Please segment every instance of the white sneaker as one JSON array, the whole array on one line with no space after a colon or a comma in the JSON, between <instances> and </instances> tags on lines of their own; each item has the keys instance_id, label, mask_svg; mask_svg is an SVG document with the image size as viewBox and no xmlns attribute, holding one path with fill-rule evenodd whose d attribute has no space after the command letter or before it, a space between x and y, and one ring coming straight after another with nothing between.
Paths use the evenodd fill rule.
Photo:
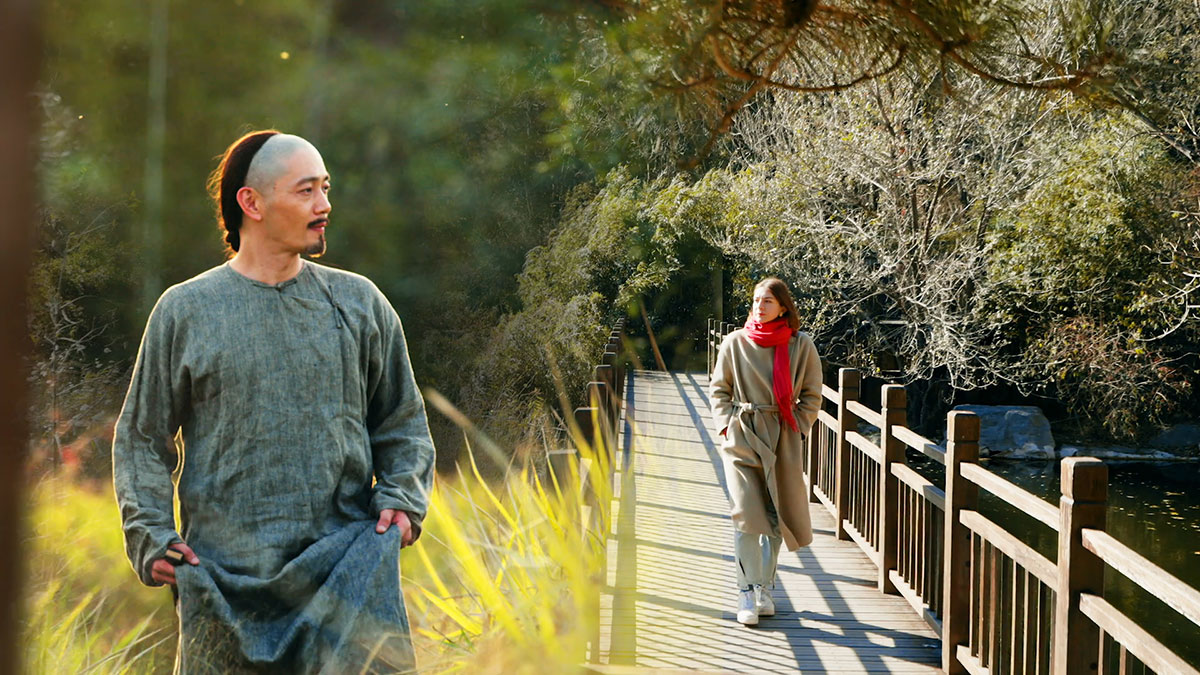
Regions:
<instances>
[{"instance_id":1,"label":"white sneaker","mask_svg":"<svg viewBox=\"0 0 1200 675\"><path fill-rule=\"evenodd\" d=\"M737 619L739 623L749 626L757 625L759 616L756 606L756 594L753 589L739 590L739 597L737 613Z\"/></svg>"},{"instance_id":2,"label":"white sneaker","mask_svg":"<svg viewBox=\"0 0 1200 675\"><path fill-rule=\"evenodd\" d=\"M775 604L771 595L771 589L764 586L754 586L755 598L755 604L758 615L767 617L774 616L776 612Z\"/></svg>"}]
</instances>

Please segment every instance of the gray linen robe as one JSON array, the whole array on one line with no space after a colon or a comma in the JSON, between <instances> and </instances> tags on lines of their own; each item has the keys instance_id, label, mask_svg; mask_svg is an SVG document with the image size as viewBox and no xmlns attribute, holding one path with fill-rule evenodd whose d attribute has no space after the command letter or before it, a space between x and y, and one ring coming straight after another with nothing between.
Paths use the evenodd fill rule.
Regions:
<instances>
[{"instance_id":1,"label":"gray linen robe","mask_svg":"<svg viewBox=\"0 0 1200 675\"><path fill-rule=\"evenodd\" d=\"M412 666L413 654L399 580L399 534L394 526L381 536L373 530L380 509L410 511L417 533L427 508L434 454L423 402L415 384L400 320L382 293L365 277L305 261L294 279L272 286L238 274L226 263L165 291L149 318L113 441L114 485L121 511L128 557L142 582L152 586L151 566L181 534L202 564L177 566L180 636L177 672L359 672L365 663L383 672ZM172 474L179 460L178 489L181 524L175 533ZM176 431L181 431L183 454L177 455Z\"/></svg>"},{"instance_id":2,"label":"gray linen robe","mask_svg":"<svg viewBox=\"0 0 1200 675\"><path fill-rule=\"evenodd\" d=\"M760 409L776 407L772 379L775 347L759 347L747 335L744 329L738 329L723 339L710 381L710 396L714 426L718 434L727 429L720 448L731 504L731 518L738 531L754 534L781 536L788 550L795 550L812 542L812 531L806 486L802 472L805 440L817 416L821 399L822 372L820 358L812 340L806 333L796 332L788 346L796 405L794 412L799 432L794 432L782 422L777 411ZM778 515L778 528L772 527L767 514L768 498Z\"/></svg>"}]
</instances>

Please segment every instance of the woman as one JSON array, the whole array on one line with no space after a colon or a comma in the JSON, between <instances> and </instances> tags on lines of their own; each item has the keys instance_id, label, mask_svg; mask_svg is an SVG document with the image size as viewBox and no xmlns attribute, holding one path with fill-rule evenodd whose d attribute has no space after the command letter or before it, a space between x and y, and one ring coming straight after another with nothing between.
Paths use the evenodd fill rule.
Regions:
<instances>
[{"instance_id":1,"label":"woman","mask_svg":"<svg viewBox=\"0 0 1200 675\"><path fill-rule=\"evenodd\" d=\"M807 491L802 472L805 440L820 407L822 378L820 357L810 336L800 332L798 316L788 286L777 278L766 278L755 286L751 313L744 326L723 340L709 384L715 426L722 438L721 451L735 532L735 556L739 594L737 620L744 625L756 625L760 616L772 616L776 611L771 597L780 545L794 551L812 541Z\"/></svg>"}]
</instances>

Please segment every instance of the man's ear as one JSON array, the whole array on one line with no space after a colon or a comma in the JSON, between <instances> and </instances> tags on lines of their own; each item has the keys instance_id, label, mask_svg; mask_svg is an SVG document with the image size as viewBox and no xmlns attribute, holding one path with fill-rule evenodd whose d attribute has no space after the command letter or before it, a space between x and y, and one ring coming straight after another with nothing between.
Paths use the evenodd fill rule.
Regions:
<instances>
[{"instance_id":1,"label":"man's ear","mask_svg":"<svg viewBox=\"0 0 1200 675\"><path fill-rule=\"evenodd\" d=\"M244 185L236 194L237 201L243 212L244 216L256 221L262 221L264 217L262 207L263 197L256 189Z\"/></svg>"}]
</instances>

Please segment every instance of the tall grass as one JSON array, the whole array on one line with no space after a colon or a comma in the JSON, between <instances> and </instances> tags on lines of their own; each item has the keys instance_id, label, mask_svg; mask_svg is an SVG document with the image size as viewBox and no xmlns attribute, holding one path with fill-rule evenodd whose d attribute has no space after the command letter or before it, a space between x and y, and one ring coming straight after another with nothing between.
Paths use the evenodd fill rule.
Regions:
<instances>
[{"instance_id":1,"label":"tall grass","mask_svg":"<svg viewBox=\"0 0 1200 675\"><path fill-rule=\"evenodd\" d=\"M512 467L506 480L490 483L481 475L471 454L457 480L437 480L420 541L401 555L401 574L421 672L517 673L570 672L585 660L587 640L595 634L603 563L601 541L580 528L579 475L574 470L560 486L556 476L541 473L532 465ZM176 642L175 616L168 591L141 587L124 557L118 512L109 488L54 477L35 484L28 522L30 549L24 623L25 665L29 672L149 673L170 670ZM595 501L607 505L607 491Z\"/></svg>"},{"instance_id":2,"label":"tall grass","mask_svg":"<svg viewBox=\"0 0 1200 675\"><path fill-rule=\"evenodd\" d=\"M170 592L141 586L125 558L118 509L112 495L95 485L78 483L66 475L42 479L34 485L26 517L27 583L23 600L22 661L28 673L153 673L169 670L173 661L176 631Z\"/></svg>"},{"instance_id":3,"label":"tall grass","mask_svg":"<svg viewBox=\"0 0 1200 675\"><path fill-rule=\"evenodd\" d=\"M435 489L425 532L413 551L419 564L408 563L404 584L411 592L410 615L422 618L413 624L420 666L439 672L504 673L569 672L585 661L588 640L598 633L599 591L603 584L604 550L601 532L606 532L610 496L608 480L581 478L578 463L570 463L566 477L547 472L545 478L528 463L510 470L508 479L493 487L481 476L469 438L498 460L499 451L440 396L427 392L427 399L462 426L467 436L467 464L457 484L439 483ZM582 464L594 466L596 476L607 476L607 453L578 442ZM590 516L581 502L581 481L587 481L596 509L593 529L582 526Z\"/></svg>"}]
</instances>

